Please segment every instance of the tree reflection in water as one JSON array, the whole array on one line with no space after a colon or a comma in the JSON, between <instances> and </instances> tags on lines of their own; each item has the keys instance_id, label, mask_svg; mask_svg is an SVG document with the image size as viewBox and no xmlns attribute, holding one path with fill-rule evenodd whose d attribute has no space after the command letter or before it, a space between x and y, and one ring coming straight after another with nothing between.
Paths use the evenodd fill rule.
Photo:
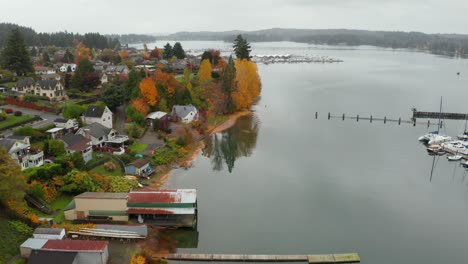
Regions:
<instances>
[{"instance_id":1,"label":"tree reflection in water","mask_svg":"<svg viewBox=\"0 0 468 264\"><path fill-rule=\"evenodd\" d=\"M210 158L211 160L213 170L219 171L223 169L223 162L227 165L228 171L232 173L236 159L243 157L247 157L251 155L256 145L259 128L258 118L253 114L245 116L238 119L236 125L226 131L208 136L205 140L205 147L202 152L203 156Z\"/></svg>"}]
</instances>

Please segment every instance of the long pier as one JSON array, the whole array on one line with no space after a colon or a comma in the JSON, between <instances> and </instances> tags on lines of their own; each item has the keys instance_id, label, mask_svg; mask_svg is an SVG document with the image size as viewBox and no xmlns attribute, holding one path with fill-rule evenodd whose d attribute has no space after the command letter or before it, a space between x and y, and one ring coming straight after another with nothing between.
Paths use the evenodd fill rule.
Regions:
<instances>
[{"instance_id":1,"label":"long pier","mask_svg":"<svg viewBox=\"0 0 468 264\"><path fill-rule=\"evenodd\" d=\"M153 258L159 258L171 260L186 261L206 261L229 262L305 262L313 264L324 263L360 263L360 256L356 253L348 253L346 254L338 254L316 255L248 255L214 254L159 254L153 255Z\"/></svg>"}]
</instances>

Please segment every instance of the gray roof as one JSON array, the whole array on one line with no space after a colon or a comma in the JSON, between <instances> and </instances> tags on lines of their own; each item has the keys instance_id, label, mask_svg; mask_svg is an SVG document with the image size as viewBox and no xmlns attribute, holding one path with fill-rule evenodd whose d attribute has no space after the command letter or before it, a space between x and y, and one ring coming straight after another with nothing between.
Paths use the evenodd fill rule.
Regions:
<instances>
[{"instance_id":1,"label":"gray roof","mask_svg":"<svg viewBox=\"0 0 468 264\"><path fill-rule=\"evenodd\" d=\"M42 264L47 263L51 264L55 263L66 264L71 264L76 263L75 259L76 259L78 253L76 252L65 252L61 251L43 250L38 250L34 249L31 253L27 263L30 264Z\"/></svg>"},{"instance_id":2,"label":"gray roof","mask_svg":"<svg viewBox=\"0 0 468 264\"><path fill-rule=\"evenodd\" d=\"M129 68L125 65L109 65L108 67L107 65L106 72L122 72L126 69L127 69Z\"/></svg>"},{"instance_id":3,"label":"gray roof","mask_svg":"<svg viewBox=\"0 0 468 264\"><path fill-rule=\"evenodd\" d=\"M148 234L148 230L147 225L119 225L111 224L113 225L103 224L97 224L95 229L115 230L130 232L134 232L142 236L146 237Z\"/></svg>"},{"instance_id":4,"label":"gray roof","mask_svg":"<svg viewBox=\"0 0 468 264\"><path fill-rule=\"evenodd\" d=\"M183 118L187 116L191 111L197 112L197 110L193 105L189 104L190 105L174 105L173 108L173 113L175 110L175 114L179 117Z\"/></svg>"},{"instance_id":5,"label":"gray roof","mask_svg":"<svg viewBox=\"0 0 468 264\"><path fill-rule=\"evenodd\" d=\"M51 74L42 74L41 77L43 80L50 79L61 79L61 76L58 74L55 73Z\"/></svg>"},{"instance_id":6,"label":"gray roof","mask_svg":"<svg viewBox=\"0 0 468 264\"><path fill-rule=\"evenodd\" d=\"M90 135L94 137L94 138L98 138L106 136L110 133L111 129L111 128L106 127L99 123L93 123L81 128L83 129L83 132L85 129L89 129L90 131Z\"/></svg>"},{"instance_id":7,"label":"gray roof","mask_svg":"<svg viewBox=\"0 0 468 264\"><path fill-rule=\"evenodd\" d=\"M31 86L35 85L35 82L33 78L27 78L19 80L18 81L15 86L18 88L30 87Z\"/></svg>"},{"instance_id":8,"label":"gray roof","mask_svg":"<svg viewBox=\"0 0 468 264\"><path fill-rule=\"evenodd\" d=\"M102 117L103 114L106 107L105 106L89 105L87 110L84 114L84 116L89 117Z\"/></svg>"},{"instance_id":9,"label":"gray roof","mask_svg":"<svg viewBox=\"0 0 468 264\"><path fill-rule=\"evenodd\" d=\"M74 197L76 198L95 199L126 199L128 195L128 193L119 193L101 192L86 192Z\"/></svg>"},{"instance_id":10,"label":"gray roof","mask_svg":"<svg viewBox=\"0 0 468 264\"><path fill-rule=\"evenodd\" d=\"M12 136L8 136L7 138L17 140L21 140L23 141L27 138L29 138L29 136L18 136L10 135Z\"/></svg>"},{"instance_id":11,"label":"gray roof","mask_svg":"<svg viewBox=\"0 0 468 264\"><path fill-rule=\"evenodd\" d=\"M68 134L64 136L59 139L66 143L67 146L72 146L81 142L87 138L83 137L85 136L72 134Z\"/></svg>"},{"instance_id":12,"label":"gray roof","mask_svg":"<svg viewBox=\"0 0 468 264\"><path fill-rule=\"evenodd\" d=\"M67 123L68 121L68 119L62 118L58 118L53 121L56 123Z\"/></svg>"},{"instance_id":13,"label":"gray roof","mask_svg":"<svg viewBox=\"0 0 468 264\"><path fill-rule=\"evenodd\" d=\"M38 249L42 248L44 244L49 240L47 239L34 238L30 238L23 242L20 247L30 248L34 249Z\"/></svg>"},{"instance_id":14,"label":"gray roof","mask_svg":"<svg viewBox=\"0 0 468 264\"><path fill-rule=\"evenodd\" d=\"M1 139L0 142L0 146L5 148L7 150L5 151L10 151L10 150L15 143L17 141L13 139L5 138L6 139Z\"/></svg>"},{"instance_id":15,"label":"gray roof","mask_svg":"<svg viewBox=\"0 0 468 264\"><path fill-rule=\"evenodd\" d=\"M38 81L38 85L43 89L45 89L50 90L55 89L56 86L59 82L57 80L53 79L44 79L46 80L42 80Z\"/></svg>"},{"instance_id":16,"label":"gray roof","mask_svg":"<svg viewBox=\"0 0 468 264\"><path fill-rule=\"evenodd\" d=\"M40 228L40 227L35 229L33 234L39 234L56 235L60 235L64 229L62 228Z\"/></svg>"}]
</instances>

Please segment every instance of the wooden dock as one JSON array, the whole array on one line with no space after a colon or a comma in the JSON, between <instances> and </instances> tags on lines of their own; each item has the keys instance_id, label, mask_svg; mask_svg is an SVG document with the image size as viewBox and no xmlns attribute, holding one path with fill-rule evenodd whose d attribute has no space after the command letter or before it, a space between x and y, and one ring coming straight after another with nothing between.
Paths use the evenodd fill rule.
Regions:
<instances>
[{"instance_id":1,"label":"wooden dock","mask_svg":"<svg viewBox=\"0 0 468 264\"><path fill-rule=\"evenodd\" d=\"M295 262L320 263L360 263L360 256L356 253L348 253L346 254L311 255L242 255L220 254L161 254L153 255L153 258L159 258L171 260L186 261L205 261L228 262Z\"/></svg>"},{"instance_id":2,"label":"wooden dock","mask_svg":"<svg viewBox=\"0 0 468 264\"><path fill-rule=\"evenodd\" d=\"M421 118L436 119L443 119L460 120L464 120L468 117L468 113L448 113L430 112L426 112L416 111L414 108L413 113L413 119Z\"/></svg>"}]
</instances>

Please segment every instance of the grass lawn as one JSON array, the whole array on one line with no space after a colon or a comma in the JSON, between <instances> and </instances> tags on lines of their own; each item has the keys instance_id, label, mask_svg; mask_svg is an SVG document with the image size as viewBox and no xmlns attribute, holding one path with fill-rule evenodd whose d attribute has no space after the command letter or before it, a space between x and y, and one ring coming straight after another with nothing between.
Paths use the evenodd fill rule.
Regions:
<instances>
[{"instance_id":1,"label":"grass lawn","mask_svg":"<svg viewBox=\"0 0 468 264\"><path fill-rule=\"evenodd\" d=\"M91 170L91 172L94 172L102 175L119 176L123 176L124 174L120 167L119 167L116 163L117 167L114 171L107 171L104 167L104 165L101 165Z\"/></svg>"},{"instance_id":2,"label":"grass lawn","mask_svg":"<svg viewBox=\"0 0 468 264\"><path fill-rule=\"evenodd\" d=\"M136 152L139 153L143 151L147 148L148 145L146 144L138 143L137 142L133 143L130 147L129 145L129 149L131 149L131 150Z\"/></svg>"},{"instance_id":3,"label":"grass lawn","mask_svg":"<svg viewBox=\"0 0 468 264\"><path fill-rule=\"evenodd\" d=\"M9 114L6 120L0 122L0 129L1 129L10 125L33 119L34 117L29 115L15 116L13 114Z\"/></svg>"},{"instance_id":4,"label":"grass lawn","mask_svg":"<svg viewBox=\"0 0 468 264\"><path fill-rule=\"evenodd\" d=\"M208 125L211 125L216 126L228 120L229 117L227 116L208 116Z\"/></svg>"},{"instance_id":5,"label":"grass lawn","mask_svg":"<svg viewBox=\"0 0 468 264\"><path fill-rule=\"evenodd\" d=\"M61 223L65 221L63 209L64 208L70 203L73 198L74 197L68 196L61 196L58 198L50 204L50 206L55 212L56 210L56 215L54 216L45 214L40 211L36 208L32 208L30 209L40 217L51 218L53 218L55 223Z\"/></svg>"},{"instance_id":6,"label":"grass lawn","mask_svg":"<svg viewBox=\"0 0 468 264\"><path fill-rule=\"evenodd\" d=\"M6 263L12 258L16 255L20 253L19 250L19 246L30 236L20 233L10 226L9 221L1 212L0 215L0 263Z\"/></svg>"}]
</instances>

